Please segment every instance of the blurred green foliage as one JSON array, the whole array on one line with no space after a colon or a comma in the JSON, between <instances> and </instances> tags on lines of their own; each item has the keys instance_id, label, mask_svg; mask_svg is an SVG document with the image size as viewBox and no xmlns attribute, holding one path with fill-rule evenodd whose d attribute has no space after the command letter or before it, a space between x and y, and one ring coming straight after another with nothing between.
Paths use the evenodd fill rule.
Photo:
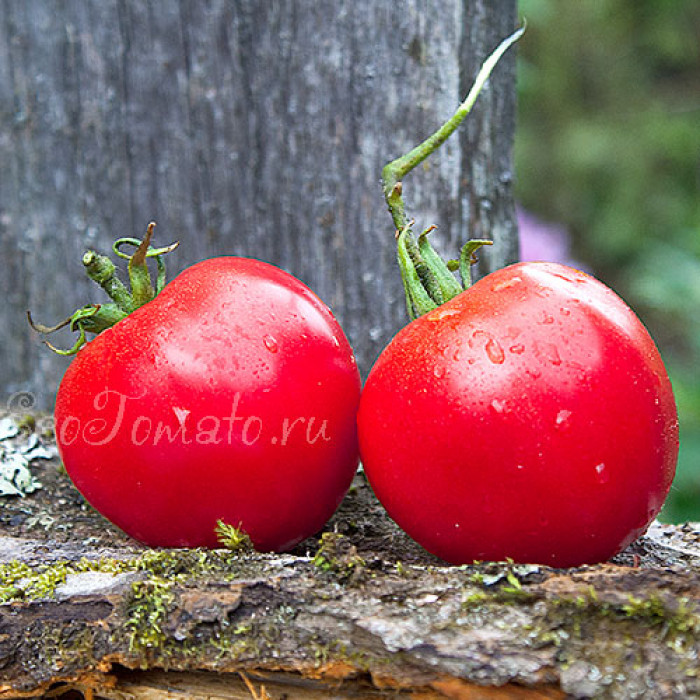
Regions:
<instances>
[{"instance_id":1,"label":"blurred green foliage","mask_svg":"<svg viewBox=\"0 0 700 700\"><path fill-rule=\"evenodd\" d=\"M662 517L666 521L700 520L700 0L520 0L520 15L528 20L528 29L518 48L519 117L515 148L518 202L542 218L564 224L572 234L573 255L613 288L635 309L655 337L672 377L680 414L681 452L677 476Z\"/></svg>"}]
</instances>

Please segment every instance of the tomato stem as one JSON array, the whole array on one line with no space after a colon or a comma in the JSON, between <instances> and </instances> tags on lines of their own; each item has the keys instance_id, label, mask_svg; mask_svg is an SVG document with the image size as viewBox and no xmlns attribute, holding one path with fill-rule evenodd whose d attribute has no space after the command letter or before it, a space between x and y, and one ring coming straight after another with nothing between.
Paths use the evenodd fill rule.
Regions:
<instances>
[{"instance_id":1,"label":"tomato stem","mask_svg":"<svg viewBox=\"0 0 700 700\"><path fill-rule=\"evenodd\" d=\"M458 265L463 284L458 283L452 274L453 264L444 262L428 242L427 235L434 227L432 226L422 233L416 241L412 231L412 222L408 222L403 199L403 178L441 146L458 127L470 112L478 96L501 57L524 33L526 26L524 25L500 43L482 65L466 98L459 106L454 115L425 140L409 152L385 165L382 171L382 182L385 199L396 229L399 265L404 286L409 316L413 319L452 298L472 284L470 266L474 259L474 251L484 245L491 245L491 240L471 240L463 248Z\"/></svg>"},{"instance_id":2,"label":"tomato stem","mask_svg":"<svg viewBox=\"0 0 700 700\"><path fill-rule=\"evenodd\" d=\"M45 344L59 355L74 355L87 341L87 333L97 334L114 325L136 309L153 299L164 288L166 279L165 268L161 256L175 249L177 243L158 249L150 248L150 241L156 223L150 222L143 240L122 238L115 242L113 249L118 256L129 260L128 272L131 291L116 276L116 267L108 257L89 249L84 255L82 260L88 277L100 285L112 301L105 304L93 304L82 307L76 311L66 320L52 327L34 323L31 314L27 312L29 323L33 330L43 335L47 335L67 326L71 331L79 333L73 346L67 349L59 349L44 339ZM157 282L154 290L146 263L148 258L155 258L157 267ZM132 256L121 252L121 247L126 244L137 246Z\"/></svg>"},{"instance_id":3,"label":"tomato stem","mask_svg":"<svg viewBox=\"0 0 700 700\"><path fill-rule=\"evenodd\" d=\"M454 115L425 140L406 154L388 163L381 172L385 197L397 229L401 230L406 224L405 210L402 199L402 179L412 170L441 146L458 127L470 112L478 96L499 60L509 47L517 41L525 31L525 24L500 43L500 44L483 63L467 96L457 109Z\"/></svg>"}]
</instances>

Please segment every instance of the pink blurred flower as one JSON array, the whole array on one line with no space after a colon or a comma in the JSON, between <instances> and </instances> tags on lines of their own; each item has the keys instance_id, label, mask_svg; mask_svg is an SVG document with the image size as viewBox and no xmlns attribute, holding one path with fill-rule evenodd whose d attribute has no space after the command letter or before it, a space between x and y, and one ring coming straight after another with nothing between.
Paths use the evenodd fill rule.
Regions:
<instances>
[{"instance_id":1,"label":"pink blurred flower","mask_svg":"<svg viewBox=\"0 0 700 700\"><path fill-rule=\"evenodd\" d=\"M565 226L561 224L543 221L520 206L516 206L517 217L520 239L520 261L545 261L562 263L581 269L581 265L571 255L571 245L569 233Z\"/></svg>"}]
</instances>

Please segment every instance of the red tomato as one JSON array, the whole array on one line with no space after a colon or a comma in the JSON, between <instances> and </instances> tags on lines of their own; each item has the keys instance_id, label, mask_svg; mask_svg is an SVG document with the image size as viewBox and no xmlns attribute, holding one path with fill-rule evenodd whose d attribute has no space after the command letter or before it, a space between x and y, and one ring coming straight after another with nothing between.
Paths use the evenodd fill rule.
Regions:
<instances>
[{"instance_id":1,"label":"red tomato","mask_svg":"<svg viewBox=\"0 0 700 700\"><path fill-rule=\"evenodd\" d=\"M368 480L391 517L426 549L452 563L509 559L564 567L604 561L640 536L661 508L673 479L678 449L677 413L671 386L658 351L642 323L617 295L592 277L556 263L521 263L495 272L440 307L418 318L400 331L379 358L366 381L359 412L360 452Z\"/></svg>"},{"instance_id":2,"label":"red tomato","mask_svg":"<svg viewBox=\"0 0 700 700\"><path fill-rule=\"evenodd\" d=\"M207 260L188 268L155 298L84 346L68 369L58 391L55 413L58 443L65 467L78 489L97 510L133 537L152 546L217 546L215 530L218 519L244 530L259 550L287 550L322 527L345 495L357 466L356 412L361 382L352 351L332 312L302 283L277 267L251 259L225 257Z\"/></svg>"}]
</instances>

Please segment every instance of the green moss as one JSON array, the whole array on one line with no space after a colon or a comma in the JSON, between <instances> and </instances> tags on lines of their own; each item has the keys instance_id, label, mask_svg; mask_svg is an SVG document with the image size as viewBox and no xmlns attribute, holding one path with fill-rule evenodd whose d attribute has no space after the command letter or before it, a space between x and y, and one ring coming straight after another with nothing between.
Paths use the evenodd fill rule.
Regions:
<instances>
[{"instance_id":1,"label":"green moss","mask_svg":"<svg viewBox=\"0 0 700 700\"><path fill-rule=\"evenodd\" d=\"M628 598L628 602L620 606L620 611L627 617L638 619L642 620L653 626L664 622L667 616L667 612L663 602L659 598L655 597L644 599L634 597L631 594Z\"/></svg>"},{"instance_id":2,"label":"green moss","mask_svg":"<svg viewBox=\"0 0 700 700\"><path fill-rule=\"evenodd\" d=\"M35 432L36 426L36 417L31 414L27 414L16 420L17 428L21 431L31 433Z\"/></svg>"},{"instance_id":3,"label":"green moss","mask_svg":"<svg viewBox=\"0 0 700 700\"><path fill-rule=\"evenodd\" d=\"M232 630L219 629L214 631L208 643L210 647L214 648L217 652L216 659L232 659L255 658L259 657L261 653L261 648L254 639L254 627L251 625L240 625Z\"/></svg>"},{"instance_id":4,"label":"green moss","mask_svg":"<svg viewBox=\"0 0 700 700\"><path fill-rule=\"evenodd\" d=\"M51 625L44 622L39 629L34 631L34 650L36 659L42 659L51 667L65 669L75 665L83 666L87 659L94 660L94 651L99 630L94 627L82 627L78 629L74 629L69 626Z\"/></svg>"},{"instance_id":5,"label":"green moss","mask_svg":"<svg viewBox=\"0 0 700 700\"><path fill-rule=\"evenodd\" d=\"M142 652L149 649L161 649L167 637L163 631L163 624L167 617L169 609L174 601L175 597L172 591L172 582L161 580L148 580L132 583L132 594L129 604L127 621L125 627L129 636L129 652Z\"/></svg>"},{"instance_id":6,"label":"green moss","mask_svg":"<svg viewBox=\"0 0 700 700\"><path fill-rule=\"evenodd\" d=\"M220 580L231 581L241 577L254 577L264 570L263 562L267 562L267 555L251 555L247 552L235 552L227 550L188 549L190 550L150 550L143 553L134 563L134 570L144 572L177 583L213 578Z\"/></svg>"},{"instance_id":7,"label":"green moss","mask_svg":"<svg viewBox=\"0 0 700 700\"><path fill-rule=\"evenodd\" d=\"M250 552L254 550L253 544L249 536L239 527L235 527L218 519L215 530L218 541L223 547L232 551L241 552Z\"/></svg>"},{"instance_id":8,"label":"green moss","mask_svg":"<svg viewBox=\"0 0 700 700\"><path fill-rule=\"evenodd\" d=\"M0 565L0 601L50 598L69 574L93 571L114 574L135 572L141 580L130 582L124 603L124 625L119 629L90 628L90 633L68 627L50 630L44 640L36 629L36 655L66 666L93 657L95 645L106 643L113 634L112 648L128 649L134 664L172 666L184 662L249 663L278 652L290 623L299 611L289 604L266 607L264 616L242 603L232 615L179 630L175 617L178 594L203 581L223 582L260 577L270 557L258 554L245 556L226 550L148 550L128 560L105 559L55 562L52 566L32 567L17 561ZM618 673L627 673L632 653L650 640L662 640L674 651L676 660L691 674L695 672L692 659L694 641L700 633L700 621L694 601L653 594L607 601L592 587L578 589L573 596L547 597L547 605L534 606L545 594L527 584L533 571L506 564L465 568L461 571L463 615L445 625L484 624L516 613L511 606L517 600L520 612L529 612L530 623L521 627L524 642L534 648L555 646L559 664L576 659L586 641L594 632L610 644L602 644L599 656L585 658L602 669L619 669ZM331 533L323 537L314 562L322 577L343 582L353 574L368 575L356 550L340 535ZM346 661L359 669L380 663L373 656L349 651L342 643L316 638L299 640L299 653L320 665L330 661ZM329 595L327 586L319 580L319 598ZM414 576L413 568L403 575Z\"/></svg>"},{"instance_id":9,"label":"green moss","mask_svg":"<svg viewBox=\"0 0 700 700\"><path fill-rule=\"evenodd\" d=\"M43 565L34 569L23 563L14 561L0 565L0 602L10 602L17 599L32 600L51 597L55 594L55 589L65 581L70 569L66 562L61 562L51 565Z\"/></svg>"},{"instance_id":10,"label":"green moss","mask_svg":"<svg viewBox=\"0 0 700 700\"><path fill-rule=\"evenodd\" d=\"M241 556L233 552L221 550L153 550L145 553L129 564L131 570L144 572L149 578L134 583L126 604L124 633L128 636L130 652L141 659L142 663L154 659L167 668L172 658L210 658L213 648L217 658L256 659L269 647L277 645L285 625L298 612L290 606L281 606L262 622L249 618L238 619L233 625L228 619L205 625L194 634L186 633L181 637L167 633L165 626L176 599L176 588L186 588L200 581L213 580L218 583L245 578L253 578L261 574L266 555Z\"/></svg>"},{"instance_id":11,"label":"green moss","mask_svg":"<svg viewBox=\"0 0 700 700\"><path fill-rule=\"evenodd\" d=\"M289 605L281 606L262 621L244 617L232 623L227 619L201 626L194 634L184 633L182 638L168 631L167 622L175 604L177 591L204 581L222 582L254 578L262 575L269 557L261 554L241 556L230 550L148 550L128 560L111 559L68 561L58 561L49 565L32 566L15 560L0 565L0 603L51 599L69 575L92 571L115 575L128 572L141 574L140 580L132 582L124 603L125 624L111 632L113 639L109 647L123 648L128 641L128 651L136 661L145 664L155 661L166 668L173 658L210 659L213 651L217 658L255 660L269 648L278 644L285 625L298 612ZM37 635L35 655L60 664L69 664L70 659L92 658L94 641L87 631L80 639L68 625ZM100 634L111 634L103 628Z\"/></svg>"},{"instance_id":12,"label":"green moss","mask_svg":"<svg viewBox=\"0 0 700 700\"><path fill-rule=\"evenodd\" d=\"M575 595L549 598L541 613L532 611L533 622L525 632L533 646L554 645L558 647L569 646L587 638L592 634L605 635L601 630L608 630L608 638L617 640L619 649L636 649L639 643L640 628L646 627L655 640L662 639L667 645L681 656L687 655L700 634L700 615L692 600L667 598L653 592L642 597L628 596L623 601L603 600L594 586L588 586ZM480 616L496 617L503 612L503 606L516 602L520 605L534 604L542 599L542 594L533 594L524 580L535 571L505 564L488 566L467 574L465 587L461 603L462 608Z\"/></svg>"},{"instance_id":13,"label":"green moss","mask_svg":"<svg viewBox=\"0 0 700 700\"><path fill-rule=\"evenodd\" d=\"M470 571L470 566L464 569L468 574L467 581L479 590L468 589L462 601L463 607L469 607L491 601L495 604L523 603L534 598L533 594L523 585L523 581L532 574L539 571L539 567L526 565L514 565L511 561L503 563L491 563L474 571Z\"/></svg>"},{"instance_id":14,"label":"green moss","mask_svg":"<svg viewBox=\"0 0 700 700\"><path fill-rule=\"evenodd\" d=\"M70 567L58 565L54 565L46 568L44 571L37 573L31 577L29 583L23 590L23 594L25 598L30 600L47 598L53 596L57 587L65 583L68 573Z\"/></svg>"},{"instance_id":15,"label":"green moss","mask_svg":"<svg viewBox=\"0 0 700 700\"><path fill-rule=\"evenodd\" d=\"M343 582L361 570L365 564L364 560L358 555L356 547L342 534L334 532L324 532L321 537L319 548L313 560L314 565L320 570L334 575Z\"/></svg>"},{"instance_id":16,"label":"green moss","mask_svg":"<svg viewBox=\"0 0 700 700\"><path fill-rule=\"evenodd\" d=\"M639 634L640 625L648 628L650 633L662 639L668 647L680 654L685 654L688 649L694 645L700 633L700 615L687 598L667 603L662 597L653 593L643 598L630 595L625 602L620 603L600 600L596 591L592 587L585 593L572 598L560 598L550 602L550 617L547 621L549 627L553 626L551 617L558 614L561 618L561 624L578 637L585 637L588 629L594 627L599 630L603 620L607 621L617 636L625 636L628 627L631 644Z\"/></svg>"},{"instance_id":17,"label":"green moss","mask_svg":"<svg viewBox=\"0 0 700 700\"><path fill-rule=\"evenodd\" d=\"M0 603L8 602L15 599L21 595L22 589L18 584L32 574L30 567L19 561L14 560L0 566Z\"/></svg>"},{"instance_id":18,"label":"green moss","mask_svg":"<svg viewBox=\"0 0 700 700\"><path fill-rule=\"evenodd\" d=\"M16 560L0 564L0 603L5 603L20 600L28 601L53 597L57 587L64 583L69 575L83 573L90 571L109 573L114 575L134 569L132 562L109 559L89 560L83 558L76 562L60 560L51 564L42 564L32 567Z\"/></svg>"},{"instance_id":19,"label":"green moss","mask_svg":"<svg viewBox=\"0 0 700 700\"><path fill-rule=\"evenodd\" d=\"M488 594L483 591L477 590L464 596L461 603L463 608L468 608L480 605L487 601L495 601L495 597Z\"/></svg>"},{"instance_id":20,"label":"green moss","mask_svg":"<svg viewBox=\"0 0 700 700\"><path fill-rule=\"evenodd\" d=\"M127 572L142 572L150 577L160 578L173 583L184 583L188 581L214 577L225 580L232 580L244 574L253 575L259 567L259 559L241 557L229 551L193 549L189 550L149 550L134 558L125 560L106 558L95 560L82 559L77 561L60 560L50 564L41 564L34 566L15 560L0 564L0 604L20 600L27 601L54 597L57 587L64 583L69 575L90 572L108 573L114 575Z\"/></svg>"}]
</instances>

